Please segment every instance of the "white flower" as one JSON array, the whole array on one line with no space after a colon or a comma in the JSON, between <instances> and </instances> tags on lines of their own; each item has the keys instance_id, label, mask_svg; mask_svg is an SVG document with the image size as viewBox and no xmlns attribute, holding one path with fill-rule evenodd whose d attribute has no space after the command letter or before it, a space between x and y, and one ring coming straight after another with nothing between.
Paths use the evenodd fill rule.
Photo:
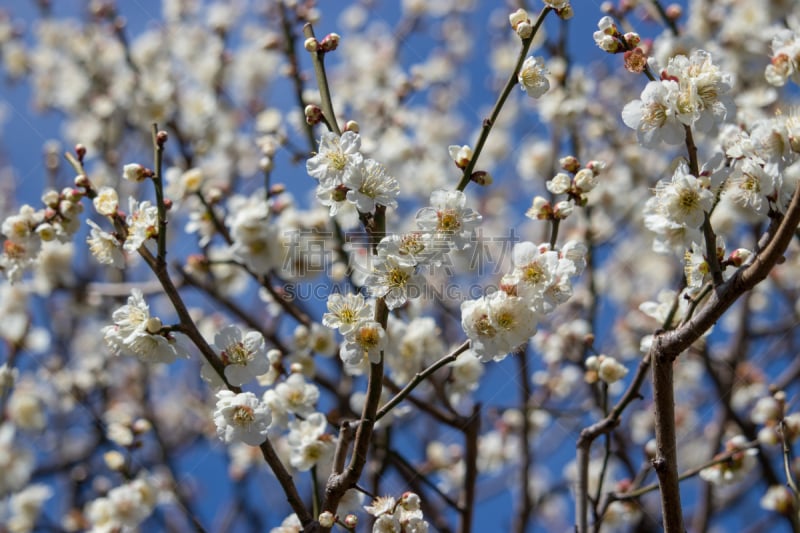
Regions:
<instances>
[{"instance_id":1,"label":"white flower","mask_svg":"<svg viewBox=\"0 0 800 533\"><path fill-rule=\"evenodd\" d=\"M677 103L679 92L679 84L672 80L650 81L645 87L641 95L641 99L632 101L625 105L622 112L623 122L629 127L636 130L639 143L647 147L655 147L662 141L672 145L679 144L685 140L685 132L683 124L678 118Z\"/></svg>"},{"instance_id":2,"label":"white flower","mask_svg":"<svg viewBox=\"0 0 800 533\"><path fill-rule=\"evenodd\" d=\"M275 388L275 393L285 407L287 411L298 414L302 416L307 416L314 411L315 405L319 398L319 390L314 384L306 382L302 374L298 373L292 373L285 381L278 384Z\"/></svg>"},{"instance_id":3,"label":"white flower","mask_svg":"<svg viewBox=\"0 0 800 533\"><path fill-rule=\"evenodd\" d=\"M598 357L593 356L587 359L586 364L587 368L596 370L599 378L609 384L615 383L626 376L628 372L627 368L612 357L603 355ZM598 362L593 365L591 361L593 358Z\"/></svg>"},{"instance_id":4,"label":"white flower","mask_svg":"<svg viewBox=\"0 0 800 533\"><path fill-rule=\"evenodd\" d=\"M470 245L469 240L473 230L480 224L481 216L471 208L465 208L466 198L463 192L456 190L452 191L437 189L431 193L430 202L431 206L420 209L415 216L418 227L424 231L438 233L450 237L457 248L462 249Z\"/></svg>"},{"instance_id":5,"label":"white flower","mask_svg":"<svg viewBox=\"0 0 800 533\"><path fill-rule=\"evenodd\" d=\"M127 304L114 311L112 315L113 325L102 328L105 342L115 354L124 354L136 356L146 363L170 363L179 357L183 358L188 357L188 350L183 344L182 338L170 333L161 334L160 329L160 320L150 316L149 307L144 300L141 290L132 288L132 294L128 299Z\"/></svg>"},{"instance_id":6,"label":"white flower","mask_svg":"<svg viewBox=\"0 0 800 533\"><path fill-rule=\"evenodd\" d=\"M150 317L149 308L140 289L134 288L131 292L131 296L128 297L127 304L119 308L112 313L113 326L108 326L102 329L107 340L109 336L113 336L121 342L125 342L127 338L140 332L145 331L146 323Z\"/></svg>"},{"instance_id":7,"label":"white flower","mask_svg":"<svg viewBox=\"0 0 800 533\"><path fill-rule=\"evenodd\" d=\"M450 244L442 234L436 234L420 232L408 232L410 233L392 234L382 238L378 246L378 255L383 258L390 256L395 256L399 262L410 266L431 264L436 265L441 263L446 253L450 252Z\"/></svg>"},{"instance_id":8,"label":"white flower","mask_svg":"<svg viewBox=\"0 0 800 533\"><path fill-rule=\"evenodd\" d=\"M3 474L0 478L0 497L4 497L24 487L29 480L34 467L34 455L26 448L19 447L14 445L15 427L11 422L2 422L0 426L0 470Z\"/></svg>"},{"instance_id":9,"label":"white flower","mask_svg":"<svg viewBox=\"0 0 800 533\"><path fill-rule=\"evenodd\" d=\"M125 258L119 241L112 235L104 231L95 223L91 220L86 220L91 229L90 235L86 238L91 253L99 263L110 265L116 268L123 269L125 266Z\"/></svg>"},{"instance_id":10,"label":"white flower","mask_svg":"<svg viewBox=\"0 0 800 533\"><path fill-rule=\"evenodd\" d=\"M341 346L340 351L340 357L346 364L356 365L361 363L366 355L372 364L380 362L381 351L385 349L387 340L385 332L380 323L373 321L364 321L359 324L359 326L348 334Z\"/></svg>"},{"instance_id":11,"label":"white flower","mask_svg":"<svg viewBox=\"0 0 800 533\"><path fill-rule=\"evenodd\" d=\"M178 358L189 358L189 353L181 338L170 334L169 336L150 334L146 332L140 332L129 337L124 344L123 351L135 356L146 363L171 363Z\"/></svg>"},{"instance_id":12,"label":"white flower","mask_svg":"<svg viewBox=\"0 0 800 533\"><path fill-rule=\"evenodd\" d=\"M760 505L763 509L777 512L788 516L793 511L795 506L794 501L794 497L791 491L786 487L782 485L775 485L768 488L766 492L760 500Z\"/></svg>"},{"instance_id":13,"label":"white flower","mask_svg":"<svg viewBox=\"0 0 800 533\"><path fill-rule=\"evenodd\" d=\"M156 488L146 479L140 478L128 483L114 488L109 491L107 498L111 505L112 515L112 521L122 529L128 529L135 528L150 516L157 501L157 495Z\"/></svg>"},{"instance_id":14,"label":"white flower","mask_svg":"<svg viewBox=\"0 0 800 533\"><path fill-rule=\"evenodd\" d=\"M535 245L530 242L527 241L515 244L512 253L512 260L515 267L511 274L516 278L517 295L525 299L529 306L536 308L542 308L541 301L546 290L554 281L559 261L558 253Z\"/></svg>"},{"instance_id":15,"label":"white flower","mask_svg":"<svg viewBox=\"0 0 800 533\"><path fill-rule=\"evenodd\" d=\"M277 228L275 224L270 223L270 204L266 201L262 192L247 198L236 196L229 203L229 213L225 223L231 228L230 232L233 242L231 249L235 256L242 259L248 267L258 273L265 273L274 268L281 266L281 254L283 250Z\"/></svg>"},{"instance_id":16,"label":"white flower","mask_svg":"<svg viewBox=\"0 0 800 533\"><path fill-rule=\"evenodd\" d=\"M699 475L703 479L717 485L722 485L735 483L744 478L747 473L755 467L756 461L753 456L758 453L757 448L745 448L744 445L747 441L743 436L739 435L728 440L725 445L725 453L736 452L727 460L701 470ZM718 454L715 459L722 455Z\"/></svg>"},{"instance_id":17,"label":"white flower","mask_svg":"<svg viewBox=\"0 0 800 533\"><path fill-rule=\"evenodd\" d=\"M777 86L783 86L790 77L796 83L800 83L800 39L796 33L789 29L783 29L773 38L771 46L773 52L771 62L765 69L765 77L768 83Z\"/></svg>"},{"instance_id":18,"label":"white flower","mask_svg":"<svg viewBox=\"0 0 800 533\"><path fill-rule=\"evenodd\" d=\"M782 180L780 170L777 164L771 163L766 164L753 158L745 158L744 160L737 162L726 183L724 194L739 206L750 210L761 215L768 214L769 204L766 197L773 195L780 188Z\"/></svg>"},{"instance_id":19,"label":"white flower","mask_svg":"<svg viewBox=\"0 0 800 533\"><path fill-rule=\"evenodd\" d=\"M327 422L323 414L316 412L307 416L306 420L295 420L289 423L289 433L287 437L287 443L291 449L290 464L299 471L306 471L333 452L334 442L332 436L325 433Z\"/></svg>"},{"instance_id":20,"label":"white flower","mask_svg":"<svg viewBox=\"0 0 800 533\"><path fill-rule=\"evenodd\" d=\"M379 163L371 159L367 159L358 164L348 167L343 174L342 182L349 189L346 194L347 200L355 205L360 212L367 213L374 211L376 205L381 205L389 207L397 207L396 199L399 193L399 184L395 178L386 174L385 168Z\"/></svg>"},{"instance_id":21,"label":"white flower","mask_svg":"<svg viewBox=\"0 0 800 533\"><path fill-rule=\"evenodd\" d=\"M360 153L360 136L352 131L346 131L340 137L331 132L322 133L318 153L309 159L306 166L308 174L322 183L330 184L334 186L341 184L345 171L360 163L363 157Z\"/></svg>"},{"instance_id":22,"label":"white flower","mask_svg":"<svg viewBox=\"0 0 800 533\"><path fill-rule=\"evenodd\" d=\"M342 335L347 335L361 322L372 318L374 312L372 305L372 301L365 301L363 295L350 293L343 295L337 292L333 292L328 297L327 306L328 312L323 315L322 324L332 329L338 329Z\"/></svg>"},{"instance_id":23,"label":"white flower","mask_svg":"<svg viewBox=\"0 0 800 533\"><path fill-rule=\"evenodd\" d=\"M541 57L534 57L530 56L525 59L518 75L518 80L523 90L532 98L538 98L548 91L550 87L549 79L546 77L547 71L544 64L544 59Z\"/></svg>"},{"instance_id":24,"label":"white flower","mask_svg":"<svg viewBox=\"0 0 800 533\"><path fill-rule=\"evenodd\" d=\"M100 188L97 192L97 196L92 201L95 208L99 215L112 216L116 214L119 206L118 195L116 190L110 187L105 186Z\"/></svg>"},{"instance_id":25,"label":"white flower","mask_svg":"<svg viewBox=\"0 0 800 533\"><path fill-rule=\"evenodd\" d=\"M718 66L714 65L708 52L696 49L689 57L678 55L670 59L665 71L668 76L679 81L679 94L677 100L677 116L685 124L701 132L709 131L714 125L722 122L726 117L733 116L734 108L732 99L728 94L732 87L732 76L721 71Z\"/></svg>"},{"instance_id":26,"label":"white flower","mask_svg":"<svg viewBox=\"0 0 800 533\"><path fill-rule=\"evenodd\" d=\"M670 182L658 181L655 192L661 213L669 220L676 223L698 229L703 223L706 213L710 212L714 202L714 196L712 192L703 186L703 182L689 173L688 165L682 163L676 169Z\"/></svg>"},{"instance_id":27,"label":"white flower","mask_svg":"<svg viewBox=\"0 0 800 533\"><path fill-rule=\"evenodd\" d=\"M384 258L379 256L375 261L372 272L364 282L370 294L375 297L383 297L388 308L393 309L403 305L409 299L421 295L424 282L424 278L416 272L416 266L406 264L399 257L390 255Z\"/></svg>"},{"instance_id":28,"label":"white flower","mask_svg":"<svg viewBox=\"0 0 800 533\"><path fill-rule=\"evenodd\" d=\"M462 318L462 327L470 340L470 346L473 351L483 362L502 359L510 352L525 342L536 333L538 318L523 298L509 295L502 291L497 291L489 296L463 302L461 306Z\"/></svg>"},{"instance_id":29,"label":"white flower","mask_svg":"<svg viewBox=\"0 0 800 533\"><path fill-rule=\"evenodd\" d=\"M270 366L266 353L264 339L261 333L254 331L250 331L243 337L241 329L234 325L229 325L216 334L213 347L219 354L224 366L225 377L231 385L240 386L267 372Z\"/></svg>"},{"instance_id":30,"label":"white flower","mask_svg":"<svg viewBox=\"0 0 800 533\"><path fill-rule=\"evenodd\" d=\"M251 392L235 393L229 390L222 390L216 393L217 400L214 420L219 438L227 443L240 442L253 446L258 446L267 439L267 430L271 422L271 413L267 406L263 403Z\"/></svg>"},{"instance_id":31,"label":"white flower","mask_svg":"<svg viewBox=\"0 0 800 533\"><path fill-rule=\"evenodd\" d=\"M17 533L24 533L33 531L41 509L45 501L52 497L53 491L49 486L42 484L33 484L26 487L19 492L11 496L8 502L8 507L11 513L7 523L8 530Z\"/></svg>"},{"instance_id":32,"label":"white flower","mask_svg":"<svg viewBox=\"0 0 800 533\"><path fill-rule=\"evenodd\" d=\"M157 236L158 226L158 212L157 207L146 201L140 203L131 196L129 199L129 214L126 221L128 226L128 233L123 248L129 252L136 252L144 243L149 238Z\"/></svg>"}]
</instances>

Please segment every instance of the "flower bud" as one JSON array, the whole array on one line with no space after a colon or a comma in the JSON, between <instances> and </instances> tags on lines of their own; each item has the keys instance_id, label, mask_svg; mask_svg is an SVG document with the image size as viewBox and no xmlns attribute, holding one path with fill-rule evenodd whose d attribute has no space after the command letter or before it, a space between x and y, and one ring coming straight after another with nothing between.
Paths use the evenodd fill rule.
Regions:
<instances>
[{"instance_id":1,"label":"flower bud","mask_svg":"<svg viewBox=\"0 0 800 533\"><path fill-rule=\"evenodd\" d=\"M345 517L344 522L345 526L351 529L355 528L356 527L358 523L358 519L356 515L352 514L349 514Z\"/></svg>"},{"instance_id":2,"label":"flower bud","mask_svg":"<svg viewBox=\"0 0 800 533\"><path fill-rule=\"evenodd\" d=\"M530 22L528 14L524 9L520 8L514 12L509 15L509 21L512 28L516 31L519 24L525 22Z\"/></svg>"},{"instance_id":3,"label":"flower bud","mask_svg":"<svg viewBox=\"0 0 800 533\"><path fill-rule=\"evenodd\" d=\"M540 196L536 196L533 200L532 205L526 212L526 217L536 220L546 220L550 218L552 214L552 208L549 202L544 198Z\"/></svg>"},{"instance_id":4,"label":"flower bud","mask_svg":"<svg viewBox=\"0 0 800 533\"><path fill-rule=\"evenodd\" d=\"M455 162L456 166L462 169L468 165L473 155L472 149L467 145L460 146L454 145L450 145L448 149L451 159Z\"/></svg>"},{"instance_id":5,"label":"flower bud","mask_svg":"<svg viewBox=\"0 0 800 533\"><path fill-rule=\"evenodd\" d=\"M477 171L472 173L470 177L471 180L479 185L484 186L492 185L493 181L492 175L485 171Z\"/></svg>"},{"instance_id":6,"label":"flower bud","mask_svg":"<svg viewBox=\"0 0 800 533\"><path fill-rule=\"evenodd\" d=\"M340 36L335 33L331 33L326 35L320 43L320 49L324 52L330 52L335 50L338 46L340 40Z\"/></svg>"},{"instance_id":7,"label":"flower bud","mask_svg":"<svg viewBox=\"0 0 800 533\"><path fill-rule=\"evenodd\" d=\"M151 317L147 320L145 330L148 332L146 333L155 334L159 333L162 327L162 321L157 317Z\"/></svg>"},{"instance_id":8,"label":"flower bud","mask_svg":"<svg viewBox=\"0 0 800 533\"><path fill-rule=\"evenodd\" d=\"M143 166L139 164L126 164L123 168L123 178L133 182L140 182L149 177L150 171Z\"/></svg>"},{"instance_id":9,"label":"flower bud","mask_svg":"<svg viewBox=\"0 0 800 533\"><path fill-rule=\"evenodd\" d=\"M319 43L314 37L308 37L304 42L304 47L308 52L313 53L318 51L319 47Z\"/></svg>"},{"instance_id":10,"label":"flower bud","mask_svg":"<svg viewBox=\"0 0 800 533\"><path fill-rule=\"evenodd\" d=\"M320 526L328 528L333 527L335 522L335 518L333 514L329 511L325 511L320 514L318 519Z\"/></svg>"},{"instance_id":11,"label":"flower bud","mask_svg":"<svg viewBox=\"0 0 800 533\"><path fill-rule=\"evenodd\" d=\"M637 33L633 32L629 32L624 35L625 42L626 41L630 47L637 47L641 41L640 37Z\"/></svg>"},{"instance_id":12,"label":"flower bud","mask_svg":"<svg viewBox=\"0 0 800 533\"><path fill-rule=\"evenodd\" d=\"M42 196L41 200L46 206L54 208L58 206L60 199L59 193L57 191L50 189L45 192Z\"/></svg>"},{"instance_id":13,"label":"flower bud","mask_svg":"<svg viewBox=\"0 0 800 533\"><path fill-rule=\"evenodd\" d=\"M580 167L580 164L578 160L575 156L570 155L559 159L559 164L561 168L568 172L574 173L578 171Z\"/></svg>"}]
</instances>

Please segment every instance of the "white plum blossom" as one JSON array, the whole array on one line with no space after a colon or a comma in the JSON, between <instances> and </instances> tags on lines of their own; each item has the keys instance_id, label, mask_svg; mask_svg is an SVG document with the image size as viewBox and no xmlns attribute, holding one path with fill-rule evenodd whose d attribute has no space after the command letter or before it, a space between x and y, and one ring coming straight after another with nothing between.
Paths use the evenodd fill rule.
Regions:
<instances>
[{"instance_id":1,"label":"white plum blossom","mask_svg":"<svg viewBox=\"0 0 800 533\"><path fill-rule=\"evenodd\" d=\"M771 62L765 69L765 80L772 85L779 86L783 86L790 79L796 83L800 84L800 39L795 31L783 28L773 37L771 45L772 49L772 55Z\"/></svg>"},{"instance_id":2,"label":"white plum blossom","mask_svg":"<svg viewBox=\"0 0 800 533\"><path fill-rule=\"evenodd\" d=\"M271 207L262 192L247 198L236 196L229 201L229 214L226 218L226 224L229 228L233 242L231 249L234 255L243 260L248 267L258 273L265 273L281 265L281 255L283 251L280 241L277 227L270 222Z\"/></svg>"},{"instance_id":3,"label":"white plum blossom","mask_svg":"<svg viewBox=\"0 0 800 533\"><path fill-rule=\"evenodd\" d=\"M284 381L275 386L275 393L285 407L288 412L295 413L303 416L307 416L312 413L319 398L319 390L315 384L307 383L301 373L293 373Z\"/></svg>"},{"instance_id":4,"label":"white plum blossom","mask_svg":"<svg viewBox=\"0 0 800 533\"><path fill-rule=\"evenodd\" d=\"M424 231L440 234L451 239L457 249L463 249L470 245L469 240L473 231L480 223L481 215L470 208L465 207L466 197L463 192L456 190L450 191L438 188L431 193L430 206L421 209L417 212L416 219L418 227Z\"/></svg>"},{"instance_id":5,"label":"white plum blossom","mask_svg":"<svg viewBox=\"0 0 800 533\"><path fill-rule=\"evenodd\" d=\"M112 216L116 214L119 206L118 193L113 187L104 186L99 189L96 196L92 201L95 208L98 214L106 216Z\"/></svg>"},{"instance_id":6,"label":"white plum blossom","mask_svg":"<svg viewBox=\"0 0 800 533\"><path fill-rule=\"evenodd\" d=\"M216 334L213 347L220 356L224 369L225 377L231 385L240 386L267 372L271 368L266 352L263 335L255 331L251 331L243 335L241 329L234 325L228 325Z\"/></svg>"},{"instance_id":7,"label":"white plum blossom","mask_svg":"<svg viewBox=\"0 0 800 533\"><path fill-rule=\"evenodd\" d=\"M394 177L387 175L385 167L373 159L366 159L356 165L352 165L346 169L342 178L343 185L347 188L346 197L348 201L354 204L361 213L368 213L374 211L376 205L382 205L388 207L397 207L396 199L399 193L399 184Z\"/></svg>"},{"instance_id":8,"label":"white plum blossom","mask_svg":"<svg viewBox=\"0 0 800 533\"><path fill-rule=\"evenodd\" d=\"M772 163L764 163L754 158L747 158L737 162L726 183L724 195L737 205L760 215L766 215L770 205L767 197L775 198L777 192L780 188L782 180L779 165Z\"/></svg>"},{"instance_id":9,"label":"white plum blossom","mask_svg":"<svg viewBox=\"0 0 800 533\"><path fill-rule=\"evenodd\" d=\"M332 435L326 433L327 422L323 413L315 412L310 414L303 420L296 420L289 422L289 433L287 439L287 443L291 451L290 458L290 464L299 471L307 471L319 462L327 459L333 451L335 443Z\"/></svg>"},{"instance_id":10,"label":"white plum blossom","mask_svg":"<svg viewBox=\"0 0 800 533\"><path fill-rule=\"evenodd\" d=\"M318 153L309 159L306 166L308 174L318 180L321 184L334 185L342 184L345 171L359 164L363 157L360 152L361 140L359 135L351 131L346 131L340 137L331 132L322 133Z\"/></svg>"},{"instance_id":11,"label":"white plum blossom","mask_svg":"<svg viewBox=\"0 0 800 533\"><path fill-rule=\"evenodd\" d=\"M666 218L672 222L694 228L699 228L702 224L706 213L710 212L714 201L714 194L705 186L703 181L689 173L688 165L681 163L676 169L669 183L661 179L656 186L655 193L659 210Z\"/></svg>"},{"instance_id":12,"label":"white plum blossom","mask_svg":"<svg viewBox=\"0 0 800 533\"><path fill-rule=\"evenodd\" d=\"M382 326L377 321L362 321L357 328L350 332L345 338L345 342L341 344L340 353L340 357L346 364L357 365L361 363L365 357L372 363L376 363L380 362L381 352L385 349L387 341L386 334Z\"/></svg>"},{"instance_id":13,"label":"white plum blossom","mask_svg":"<svg viewBox=\"0 0 800 533\"><path fill-rule=\"evenodd\" d=\"M531 56L526 58L521 67L518 76L518 80L523 90L532 98L538 98L545 94L550 88L550 83L547 77L547 71L542 57L533 57Z\"/></svg>"},{"instance_id":14,"label":"white plum blossom","mask_svg":"<svg viewBox=\"0 0 800 533\"><path fill-rule=\"evenodd\" d=\"M701 478L716 485L723 485L736 483L744 478L748 472L754 468L757 462L754 457L758 452L758 448L746 448L745 445L747 441L743 436L739 435L728 440L725 445L725 453L736 452L728 460L703 469L699 474Z\"/></svg>"},{"instance_id":15,"label":"white plum blossom","mask_svg":"<svg viewBox=\"0 0 800 533\"><path fill-rule=\"evenodd\" d=\"M225 443L240 442L253 446L258 446L266 440L268 428L271 422L271 413L266 404L262 402L251 392L235 393L229 390L221 390L216 393L217 400L214 420L218 437Z\"/></svg>"},{"instance_id":16,"label":"white plum blossom","mask_svg":"<svg viewBox=\"0 0 800 533\"><path fill-rule=\"evenodd\" d=\"M470 348L484 362L501 359L535 334L538 322L538 317L523 298L509 295L502 291L498 291L488 296L463 302L461 306L462 326L470 341Z\"/></svg>"},{"instance_id":17,"label":"white plum blossom","mask_svg":"<svg viewBox=\"0 0 800 533\"><path fill-rule=\"evenodd\" d=\"M409 298L417 297L423 293L424 279L417 271L416 267L408 264L399 256L389 255L388 257L375 257L372 273L366 278L365 283L371 296L384 298L386 305L390 310L404 305Z\"/></svg>"},{"instance_id":18,"label":"white plum blossom","mask_svg":"<svg viewBox=\"0 0 800 533\"><path fill-rule=\"evenodd\" d=\"M26 533L34 530L41 510L45 502L53 496L53 489L46 485L37 483L29 485L9 498L8 505L9 514L6 525L9 531L17 533Z\"/></svg>"},{"instance_id":19,"label":"white plum blossom","mask_svg":"<svg viewBox=\"0 0 800 533\"><path fill-rule=\"evenodd\" d=\"M622 112L623 122L629 127L636 130L638 142L646 147L657 147L662 141L673 146L684 141L685 136L684 125L678 118L677 103L679 92L679 84L673 80L650 81L645 87L640 98L625 105Z\"/></svg>"},{"instance_id":20,"label":"white plum blossom","mask_svg":"<svg viewBox=\"0 0 800 533\"><path fill-rule=\"evenodd\" d=\"M91 230L90 234L87 238L90 252L99 263L109 265L121 269L125 267L125 257L122 251L122 247L117 238L101 229L96 223L91 220L87 220L87 224L90 226Z\"/></svg>"},{"instance_id":21,"label":"white plum blossom","mask_svg":"<svg viewBox=\"0 0 800 533\"><path fill-rule=\"evenodd\" d=\"M332 292L328 297L327 305L328 311L323 315L322 324L333 329L338 329L342 335L347 335L359 324L363 321L372 319L374 313L373 308L372 301L365 300L364 296L358 293L354 293L343 294L336 292Z\"/></svg>"},{"instance_id":22,"label":"white plum blossom","mask_svg":"<svg viewBox=\"0 0 800 533\"><path fill-rule=\"evenodd\" d=\"M680 54L671 58L662 76L679 80L679 93L677 101L677 115L682 123L700 132L708 132L713 126L734 115L734 104L729 94L733 83L731 74L721 71L719 67L712 62L711 55L703 50L696 50L688 57Z\"/></svg>"},{"instance_id":23,"label":"white plum blossom","mask_svg":"<svg viewBox=\"0 0 800 533\"><path fill-rule=\"evenodd\" d=\"M166 333L161 331L161 321L156 317L151 317L148 305L145 301L141 290L134 287L125 305L116 310L112 314L113 325L105 326L102 330L105 342L115 354L132 355L147 363L171 363L177 358L185 358L189 355L182 338L173 333Z\"/></svg>"},{"instance_id":24,"label":"white plum blossom","mask_svg":"<svg viewBox=\"0 0 800 533\"><path fill-rule=\"evenodd\" d=\"M128 231L123 248L129 252L136 252L145 242L148 239L156 236L158 231L158 211L156 206L149 201L138 202L135 198L129 196L129 213L126 220Z\"/></svg>"},{"instance_id":25,"label":"white plum blossom","mask_svg":"<svg viewBox=\"0 0 800 533\"><path fill-rule=\"evenodd\" d=\"M19 446L15 441L16 429L13 423L6 421L0 424L0 470L4 473L0 478L0 497L4 497L23 488L29 480L35 466L33 453L29 449Z\"/></svg>"}]
</instances>

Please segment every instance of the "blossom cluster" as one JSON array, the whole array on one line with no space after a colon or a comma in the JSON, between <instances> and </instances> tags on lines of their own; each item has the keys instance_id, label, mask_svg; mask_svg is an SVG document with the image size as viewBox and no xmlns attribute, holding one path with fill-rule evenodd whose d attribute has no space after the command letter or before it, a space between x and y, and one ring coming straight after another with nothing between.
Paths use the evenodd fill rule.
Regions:
<instances>
[{"instance_id":1,"label":"blossom cluster","mask_svg":"<svg viewBox=\"0 0 800 533\"><path fill-rule=\"evenodd\" d=\"M572 293L571 277L579 275L585 267L586 246L579 242L571 240L559 250L551 249L549 244L534 245L531 241L515 244L513 251L513 270L500 280L500 290L478 299L465 301L461 304L462 318L462 327L469 338L471 349L484 361L499 360L524 343L536 333L538 322L547 314L553 312L558 305L568 300Z\"/></svg>"}]
</instances>

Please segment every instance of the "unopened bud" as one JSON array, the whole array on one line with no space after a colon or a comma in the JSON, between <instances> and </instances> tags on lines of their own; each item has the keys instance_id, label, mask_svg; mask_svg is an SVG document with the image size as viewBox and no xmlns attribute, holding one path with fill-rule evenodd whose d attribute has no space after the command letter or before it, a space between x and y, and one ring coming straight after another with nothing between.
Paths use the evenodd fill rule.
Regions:
<instances>
[{"instance_id":1,"label":"unopened bud","mask_svg":"<svg viewBox=\"0 0 800 533\"><path fill-rule=\"evenodd\" d=\"M568 217L572 213L574 206L570 201L565 200L557 203L554 208L553 214L556 219L564 219Z\"/></svg>"},{"instance_id":2,"label":"unopened bud","mask_svg":"<svg viewBox=\"0 0 800 533\"><path fill-rule=\"evenodd\" d=\"M310 37L305 40L304 44L304 48L311 53L317 52L319 48L319 42L315 38Z\"/></svg>"},{"instance_id":3,"label":"unopened bud","mask_svg":"<svg viewBox=\"0 0 800 533\"><path fill-rule=\"evenodd\" d=\"M329 511L325 511L320 514L318 519L320 526L328 528L333 527L335 522L335 518L333 514Z\"/></svg>"},{"instance_id":4,"label":"unopened bud","mask_svg":"<svg viewBox=\"0 0 800 533\"><path fill-rule=\"evenodd\" d=\"M344 519L344 523L346 527L352 529L356 527L358 523L358 519L356 515L352 514L348 514Z\"/></svg>"},{"instance_id":5,"label":"unopened bud","mask_svg":"<svg viewBox=\"0 0 800 533\"><path fill-rule=\"evenodd\" d=\"M517 26L516 31L517 35L522 39L526 39L530 38L533 33L533 27L530 22L522 22Z\"/></svg>"},{"instance_id":6,"label":"unopened bud","mask_svg":"<svg viewBox=\"0 0 800 533\"><path fill-rule=\"evenodd\" d=\"M165 143L166 143L168 139L168 135L166 131L162 130L161 130L157 132L156 137L156 142L159 147L163 147Z\"/></svg>"},{"instance_id":7,"label":"unopened bud","mask_svg":"<svg viewBox=\"0 0 800 533\"><path fill-rule=\"evenodd\" d=\"M162 327L162 321L157 317L151 317L147 320L145 330L148 332L146 333L155 334L159 333Z\"/></svg>"},{"instance_id":8,"label":"unopened bud","mask_svg":"<svg viewBox=\"0 0 800 533\"><path fill-rule=\"evenodd\" d=\"M318 124L322 119L323 115L320 107L314 104L310 104L305 107L304 112L305 117L308 124L313 125Z\"/></svg>"},{"instance_id":9,"label":"unopened bud","mask_svg":"<svg viewBox=\"0 0 800 533\"><path fill-rule=\"evenodd\" d=\"M484 186L492 185L493 181L492 175L485 171L477 171L472 173L470 177L471 180L479 185Z\"/></svg>"},{"instance_id":10,"label":"unopened bud","mask_svg":"<svg viewBox=\"0 0 800 533\"><path fill-rule=\"evenodd\" d=\"M577 172L580 167L580 164L578 160L575 156L570 155L559 159L559 163L560 167L568 172L574 173Z\"/></svg>"},{"instance_id":11,"label":"unopened bud","mask_svg":"<svg viewBox=\"0 0 800 533\"><path fill-rule=\"evenodd\" d=\"M682 15L683 9L679 4L672 4L667 6L665 10L665 14L670 20L675 21L679 19Z\"/></svg>"},{"instance_id":12,"label":"unopened bud","mask_svg":"<svg viewBox=\"0 0 800 533\"><path fill-rule=\"evenodd\" d=\"M563 20L568 20L574 17L574 11L571 5L568 5L563 8L557 11L557 15Z\"/></svg>"},{"instance_id":13,"label":"unopened bud","mask_svg":"<svg viewBox=\"0 0 800 533\"><path fill-rule=\"evenodd\" d=\"M739 248L730 253L730 261L734 266L738 267L745 263L752 255L751 251L745 248Z\"/></svg>"},{"instance_id":14,"label":"unopened bud","mask_svg":"<svg viewBox=\"0 0 800 533\"><path fill-rule=\"evenodd\" d=\"M548 200L540 196L536 196L533 200L532 205L526 212L526 217L536 220L546 220L550 218L552 214L552 208Z\"/></svg>"},{"instance_id":15,"label":"unopened bud","mask_svg":"<svg viewBox=\"0 0 800 533\"><path fill-rule=\"evenodd\" d=\"M74 182L75 186L78 187L83 188L87 188L91 187L91 183L87 175L79 175L75 177Z\"/></svg>"},{"instance_id":16,"label":"unopened bud","mask_svg":"<svg viewBox=\"0 0 800 533\"><path fill-rule=\"evenodd\" d=\"M84 157L85 157L87 151L85 146L82 144L77 144L74 149L76 155L79 161L82 162Z\"/></svg>"},{"instance_id":17,"label":"unopened bud","mask_svg":"<svg viewBox=\"0 0 800 533\"><path fill-rule=\"evenodd\" d=\"M320 43L320 47L323 52L330 52L335 50L338 46L340 40L340 36L335 33L331 33L326 35Z\"/></svg>"},{"instance_id":18,"label":"unopened bud","mask_svg":"<svg viewBox=\"0 0 800 533\"><path fill-rule=\"evenodd\" d=\"M525 22L530 22L528 12L521 8L514 12L509 15L509 21L512 28L516 31L519 24Z\"/></svg>"},{"instance_id":19,"label":"unopened bud","mask_svg":"<svg viewBox=\"0 0 800 533\"><path fill-rule=\"evenodd\" d=\"M58 192L54 190L50 189L43 194L41 199L44 204L49 207L56 208L58 205L60 200L60 196Z\"/></svg>"},{"instance_id":20,"label":"unopened bud","mask_svg":"<svg viewBox=\"0 0 800 533\"><path fill-rule=\"evenodd\" d=\"M624 34L624 38L628 45L633 48L638 46L641 41L639 34L634 32L629 32Z\"/></svg>"},{"instance_id":21,"label":"unopened bud","mask_svg":"<svg viewBox=\"0 0 800 533\"><path fill-rule=\"evenodd\" d=\"M460 146L452 145L448 147L449 154L451 158L455 163L457 167L462 169L466 168L473 156L473 150L467 145Z\"/></svg>"},{"instance_id":22,"label":"unopened bud","mask_svg":"<svg viewBox=\"0 0 800 533\"><path fill-rule=\"evenodd\" d=\"M359 133L360 129L359 123L353 120L348 120L345 125L344 127L344 131L349 131L355 133Z\"/></svg>"}]
</instances>

